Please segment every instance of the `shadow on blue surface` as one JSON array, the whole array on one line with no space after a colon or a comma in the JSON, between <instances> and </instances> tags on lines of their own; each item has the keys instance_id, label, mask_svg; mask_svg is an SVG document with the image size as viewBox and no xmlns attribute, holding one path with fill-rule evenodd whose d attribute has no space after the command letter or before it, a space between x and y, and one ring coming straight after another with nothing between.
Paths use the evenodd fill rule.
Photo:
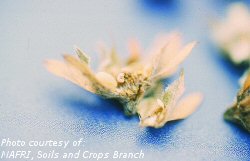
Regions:
<instances>
[{"instance_id":1,"label":"shadow on blue surface","mask_svg":"<svg viewBox=\"0 0 250 161\"><path fill-rule=\"evenodd\" d=\"M123 115L122 105L118 102L114 100L105 100L101 98L97 97L96 100L97 100L96 104L93 105L86 103L84 96L80 101L79 98L74 98L74 96L70 96L68 97L62 97L61 100L66 106L76 113L86 114L87 113L93 115L98 115L101 120L102 118L101 116L111 115L110 114L118 116L123 116L122 113ZM106 117L105 120L106 122Z\"/></svg>"},{"instance_id":2,"label":"shadow on blue surface","mask_svg":"<svg viewBox=\"0 0 250 161\"><path fill-rule=\"evenodd\" d=\"M163 149L167 147L169 145L171 146L174 142L174 136L171 134L174 134L178 125L182 123L182 120L178 120L180 121L173 121L169 122L163 127L158 129L152 128L146 128L137 138L137 142L138 144L143 146L155 148L159 149Z\"/></svg>"},{"instance_id":3,"label":"shadow on blue surface","mask_svg":"<svg viewBox=\"0 0 250 161\"><path fill-rule=\"evenodd\" d=\"M244 65L239 65L237 66L235 65L229 60L220 53L220 52L222 52L213 46L211 45L206 49L211 51L209 55L210 55L213 60L219 67L220 70L221 68L232 82L233 84L237 83L239 79L243 74L246 69L246 66Z\"/></svg>"},{"instance_id":4,"label":"shadow on blue surface","mask_svg":"<svg viewBox=\"0 0 250 161\"><path fill-rule=\"evenodd\" d=\"M129 117L125 116L123 111L122 106L118 101L112 100L103 99L88 92L80 90L81 94L78 93L77 89L74 94L66 94L60 91L56 91L52 90L49 94L52 101L59 105L62 109L66 111L68 115L70 115L78 120L83 120L83 124L75 129L73 130L79 134L96 135L98 136L109 135L116 132L121 126L127 126L132 128L136 128L135 131L139 132L132 135L136 138L137 144L141 147L149 148L164 149L168 146L171 146L174 142L175 139L173 133L175 133L177 126L182 123L182 120L178 121L172 121L167 124L163 127L158 129L152 128L145 128L143 129L138 126L139 118L135 116ZM93 102L89 102L88 98L91 99L94 98Z\"/></svg>"},{"instance_id":5,"label":"shadow on blue surface","mask_svg":"<svg viewBox=\"0 0 250 161\"><path fill-rule=\"evenodd\" d=\"M231 144L234 148L235 149L241 149L242 151L242 147L246 147L248 150L250 146L249 138L250 134L246 131L248 130L242 129L244 128L239 125L225 120L223 121L228 125L229 129L233 135L233 136L229 142L228 141L229 146ZM237 150L236 153L239 153Z\"/></svg>"},{"instance_id":6,"label":"shadow on blue surface","mask_svg":"<svg viewBox=\"0 0 250 161\"><path fill-rule=\"evenodd\" d=\"M241 126L237 124L233 123L229 121L224 120L224 124L225 122L228 126L229 124L229 127L233 134L234 133L239 133L242 135L239 137L244 137L248 138L250 135L247 131L248 130L246 130ZM249 146L250 148L250 142L248 142ZM240 135L236 135L234 136L238 136Z\"/></svg>"},{"instance_id":7,"label":"shadow on blue surface","mask_svg":"<svg viewBox=\"0 0 250 161\"><path fill-rule=\"evenodd\" d=\"M50 95L54 98L50 99L63 109L68 115L78 120L82 120L84 125L80 125L82 129L78 129L78 131L86 131L88 135L98 135L109 134L114 131L122 125L120 124L126 124L127 121L134 122L138 122L138 118L134 116L129 117L124 115L123 108L121 104L117 101L109 99L104 99L93 94L80 89L80 91L76 90L74 94L66 94L60 91L51 91Z\"/></svg>"},{"instance_id":8,"label":"shadow on blue surface","mask_svg":"<svg viewBox=\"0 0 250 161\"><path fill-rule=\"evenodd\" d=\"M139 6L143 8L143 9L151 14L162 15L166 15L177 14L180 10L180 3L178 1L174 0L141 0L137 2L139 2Z\"/></svg>"},{"instance_id":9,"label":"shadow on blue surface","mask_svg":"<svg viewBox=\"0 0 250 161\"><path fill-rule=\"evenodd\" d=\"M80 91L83 93L79 94L77 91L75 94L67 94L69 95L61 94L57 93L57 100L56 100L59 104L63 104L70 111L79 117L88 115L92 118L97 118L106 122L108 121L109 122L112 117L109 116L111 116L115 115L115 118L119 117L121 120L121 118L125 119L129 119L131 117L125 117L123 113L123 108L121 104L117 101L109 99L104 99L93 94L85 91ZM94 100L94 102L89 102L88 100L89 98ZM105 118L109 117L109 119Z\"/></svg>"}]
</instances>

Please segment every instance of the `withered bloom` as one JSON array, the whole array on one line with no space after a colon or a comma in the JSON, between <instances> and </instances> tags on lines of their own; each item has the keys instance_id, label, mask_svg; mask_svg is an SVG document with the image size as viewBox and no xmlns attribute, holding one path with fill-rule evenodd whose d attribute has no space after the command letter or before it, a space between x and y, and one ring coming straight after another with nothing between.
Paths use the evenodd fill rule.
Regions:
<instances>
[{"instance_id":1,"label":"withered bloom","mask_svg":"<svg viewBox=\"0 0 250 161\"><path fill-rule=\"evenodd\" d=\"M118 56L117 52L113 49L109 52L104 52L99 66L97 71L93 71L90 67L90 59L85 53L78 48L75 48L78 58L70 55L64 55L64 62L53 60L47 60L45 64L46 68L55 75L62 77L74 83L91 92L106 98L117 99L124 105L124 110L126 115L133 115L138 113L142 116L144 114L139 113L138 104L146 98L152 98L156 96L158 92L163 90L162 80L172 75L177 70L180 63L182 63L189 54L196 43L192 42L181 48L181 37L177 34L172 34L167 36L163 36L156 40L156 44L146 58L141 55L140 47L136 41L131 41L129 45L130 55L128 59L124 61L120 58Z\"/></svg>"},{"instance_id":2,"label":"withered bloom","mask_svg":"<svg viewBox=\"0 0 250 161\"><path fill-rule=\"evenodd\" d=\"M214 25L213 32L213 37L217 45L221 48L223 52L222 53L226 55L231 61L237 65L246 63L250 62L250 13L248 9L244 4L240 3L236 3L232 5L231 5L228 10L227 17L223 20Z\"/></svg>"},{"instance_id":3,"label":"withered bloom","mask_svg":"<svg viewBox=\"0 0 250 161\"><path fill-rule=\"evenodd\" d=\"M176 80L171 84L163 91L161 95L147 98L143 99L139 105L137 110L140 117L140 125L145 127L149 126L152 127L159 128L165 125L165 123L169 121L182 119L185 118L195 111L195 110L201 102L202 98L203 97L201 93L196 92L196 93L189 94L189 95L181 99L180 98L183 94L185 89L184 84L184 75L183 71L182 71L178 79Z\"/></svg>"},{"instance_id":4,"label":"withered bloom","mask_svg":"<svg viewBox=\"0 0 250 161\"><path fill-rule=\"evenodd\" d=\"M250 131L250 72L249 72L242 87L238 93L237 95L237 99L233 106L226 111L224 115L224 117L225 119L239 124L245 128L249 133Z\"/></svg>"}]
</instances>

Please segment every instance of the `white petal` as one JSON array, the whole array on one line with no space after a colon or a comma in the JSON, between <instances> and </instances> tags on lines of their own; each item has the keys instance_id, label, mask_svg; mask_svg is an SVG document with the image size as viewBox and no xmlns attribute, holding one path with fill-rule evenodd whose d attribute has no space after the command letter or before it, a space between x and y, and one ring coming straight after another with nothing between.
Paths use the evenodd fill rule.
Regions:
<instances>
[{"instance_id":1,"label":"white petal","mask_svg":"<svg viewBox=\"0 0 250 161\"><path fill-rule=\"evenodd\" d=\"M185 91L184 78L184 72L182 71L178 79L176 80L168 86L165 90L165 93L164 91L162 98L163 96L163 101L165 105L168 109L168 113L171 113L173 109L176 105L177 102L184 92Z\"/></svg>"},{"instance_id":2,"label":"white petal","mask_svg":"<svg viewBox=\"0 0 250 161\"><path fill-rule=\"evenodd\" d=\"M178 65L182 63L191 52L191 51L196 44L196 42L193 42L188 44L173 58L172 59L168 64L166 64L165 68L160 71L154 76L152 77L158 79L162 77L166 77L170 76L173 72L173 70L177 69Z\"/></svg>"},{"instance_id":3,"label":"white petal","mask_svg":"<svg viewBox=\"0 0 250 161\"><path fill-rule=\"evenodd\" d=\"M201 103L203 98L203 95L200 93L192 93L180 100L179 102L169 115L168 117L168 121L174 120L183 119L187 117L194 112Z\"/></svg>"},{"instance_id":4,"label":"white petal","mask_svg":"<svg viewBox=\"0 0 250 161\"><path fill-rule=\"evenodd\" d=\"M86 63L80 61L74 57L70 55L64 55L64 58L66 62L80 71L81 73L82 74L90 80L96 89L97 93L103 96L110 98L116 97L117 96L114 90L115 89L108 88L105 86L98 80L93 72Z\"/></svg>"},{"instance_id":5,"label":"white petal","mask_svg":"<svg viewBox=\"0 0 250 161\"><path fill-rule=\"evenodd\" d=\"M99 81L101 83L108 88L112 89L116 88L117 84L117 83L114 77L111 75L105 72L98 72L96 75L96 77Z\"/></svg>"},{"instance_id":6,"label":"white petal","mask_svg":"<svg viewBox=\"0 0 250 161\"><path fill-rule=\"evenodd\" d=\"M63 62L58 61L54 60L48 60L44 63L47 70L56 75L72 82L77 85L78 85L83 88L91 92L95 93L95 89L93 87L92 83L88 78L84 77L82 73L79 70L72 66Z\"/></svg>"}]
</instances>

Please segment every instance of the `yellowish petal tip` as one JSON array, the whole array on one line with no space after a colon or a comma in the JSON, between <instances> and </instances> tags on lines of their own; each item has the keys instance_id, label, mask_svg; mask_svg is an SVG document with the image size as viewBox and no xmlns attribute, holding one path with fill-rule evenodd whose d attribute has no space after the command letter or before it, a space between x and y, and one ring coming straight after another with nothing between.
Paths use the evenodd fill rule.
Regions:
<instances>
[{"instance_id":1,"label":"yellowish petal tip","mask_svg":"<svg viewBox=\"0 0 250 161\"><path fill-rule=\"evenodd\" d=\"M116 88L117 84L117 82L114 77L110 74L105 72L97 72L99 73L95 73L97 74L95 75L97 79L98 79L100 83L109 88L112 89Z\"/></svg>"},{"instance_id":2,"label":"yellowish petal tip","mask_svg":"<svg viewBox=\"0 0 250 161\"><path fill-rule=\"evenodd\" d=\"M64 54L63 57L65 60L72 59L70 58L74 57L68 54Z\"/></svg>"},{"instance_id":3,"label":"yellowish petal tip","mask_svg":"<svg viewBox=\"0 0 250 161\"><path fill-rule=\"evenodd\" d=\"M195 92L190 95L193 95L195 97L196 97L197 102L200 102L196 104L200 105L204 98L204 95L200 92Z\"/></svg>"}]
</instances>

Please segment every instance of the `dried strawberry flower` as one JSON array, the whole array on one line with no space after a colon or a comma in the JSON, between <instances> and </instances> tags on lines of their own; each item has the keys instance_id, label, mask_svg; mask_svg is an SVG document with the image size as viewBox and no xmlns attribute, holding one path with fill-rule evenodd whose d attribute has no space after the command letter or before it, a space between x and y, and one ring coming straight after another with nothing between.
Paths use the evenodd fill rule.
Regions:
<instances>
[{"instance_id":1,"label":"dried strawberry flower","mask_svg":"<svg viewBox=\"0 0 250 161\"><path fill-rule=\"evenodd\" d=\"M223 52L222 53L226 56L234 63L237 65L246 63L250 62L250 13L248 9L244 4L240 3L235 3L229 7L227 14L227 17L223 20L219 21L218 23L214 25L213 32L213 37L215 42L218 46Z\"/></svg>"},{"instance_id":2,"label":"dried strawberry flower","mask_svg":"<svg viewBox=\"0 0 250 161\"><path fill-rule=\"evenodd\" d=\"M239 91L237 95L236 101L224 114L224 118L229 121L235 122L235 123L239 124L249 132L250 132L250 71L245 78L244 83Z\"/></svg>"},{"instance_id":3,"label":"dried strawberry flower","mask_svg":"<svg viewBox=\"0 0 250 161\"><path fill-rule=\"evenodd\" d=\"M185 89L184 84L184 75L183 71L182 71L179 78L176 80L165 89L160 96L157 96L143 99L138 106L138 113L140 117L140 125L144 127L148 127L148 126L152 127L159 128L165 125L165 123L169 121L182 119L187 117L192 113L193 113L198 106L201 102L203 97L201 93L196 92L188 95L185 97L181 99L180 98L183 94Z\"/></svg>"},{"instance_id":4,"label":"dried strawberry flower","mask_svg":"<svg viewBox=\"0 0 250 161\"><path fill-rule=\"evenodd\" d=\"M151 50L146 58L142 54L137 41L132 41L129 43L130 55L126 61L121 61L122 59L118 57L116 50L112 49L112 52L103 52L101 61L97 71L92 70L90 67L90 59L85 52L76 47L75 48L78 57L70 55L64 55L64 62L53 60L47 60L45 63L46 68L52 73L60 77L62 77L78 85L88 91L106 98L116 99L123 104L125 113L127 115L133 115L138 113L142 116L138 111L138 104L146 98L155 97L163 88L162 80L170 76L175 73L179 66L190 53L196 43L192 42L182 47L181 44L181 38L179 34L174 33L167 36L162 36L156 40L156 43Z\"/></svg>"}]
</instances>

